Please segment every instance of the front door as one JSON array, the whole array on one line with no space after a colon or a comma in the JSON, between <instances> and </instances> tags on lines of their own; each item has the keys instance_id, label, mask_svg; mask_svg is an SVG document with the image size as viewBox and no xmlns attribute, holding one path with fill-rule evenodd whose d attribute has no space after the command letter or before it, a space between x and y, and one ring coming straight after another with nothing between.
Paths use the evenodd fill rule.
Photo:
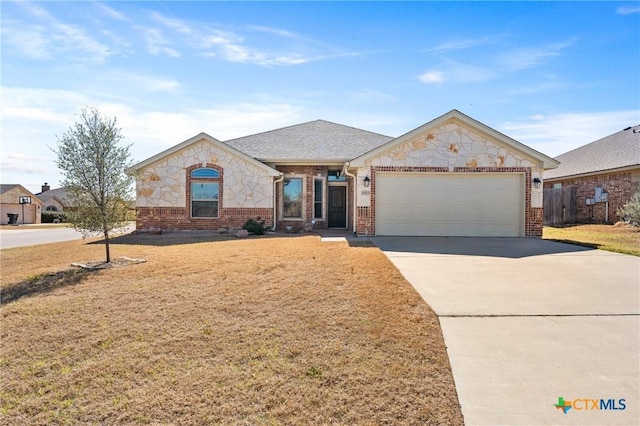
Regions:
<instances>
[{"instance_id":1,"label":"front door","mask_svg":"<svg viewBox=\"0 0 640 426\"><path fill-rule=\"evenodd\" d=\"M347 228L346 195L346 186L329 186L328 223L328 227L335 228Z\"/></svg>"}]
</instances>

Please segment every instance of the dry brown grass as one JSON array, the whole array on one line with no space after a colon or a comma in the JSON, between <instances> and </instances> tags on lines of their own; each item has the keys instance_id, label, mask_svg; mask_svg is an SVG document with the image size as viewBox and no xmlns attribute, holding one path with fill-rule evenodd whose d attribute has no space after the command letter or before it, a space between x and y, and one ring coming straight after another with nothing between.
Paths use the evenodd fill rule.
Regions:
<instances>
[{"instance_id":1,"label":"dry brown grass","mask_svg":"<svg viewBox=\"0 0 640 426\"><path fill-rule=\"evenodd\" d=\"M553 227L545 226L543 232L543 238L561 242L570 243L610 251L640 256L640 228L631 226L620 222L614 225L608 225L590 224L561 227Z\"/></svg>"},{"instance_id":2,"label":"dry brown grass","mask_svg":"<svg viewBox=\"0 0 640 426\"><path fill-rule=\"evenodd\" d=\"M103 246L79 241L1 251L3 295L15 291L13 302L3 302L0 377L2 423L16 424L119 424L126 423L177 424L463 424L438 318L378 249L320 242L318 237L267 238L172 245L137 245L130 236L127 244L112 244L112 255L147 259L147 263L93 272L67 272L71 262L103 258ZM29 283L39 289L28 293Z\"/></svg>"}]
</instances>

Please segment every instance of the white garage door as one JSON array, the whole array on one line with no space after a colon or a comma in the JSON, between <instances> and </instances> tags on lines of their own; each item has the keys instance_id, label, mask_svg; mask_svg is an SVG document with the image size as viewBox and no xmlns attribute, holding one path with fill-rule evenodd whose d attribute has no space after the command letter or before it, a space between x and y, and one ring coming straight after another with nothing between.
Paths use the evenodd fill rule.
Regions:
<instances>
[{"instance_id":1,"label":"white garage door","mask_svg":"<svg viewBox=\"0 0 640 426\"><path fill-rule=\"evenodd\" d=\"M524 235L524 205L523 174L491 173L377 173L376 178L376 234L381 235L418 236L484 236L519 237Z\"/></svg>"}]
</instances>

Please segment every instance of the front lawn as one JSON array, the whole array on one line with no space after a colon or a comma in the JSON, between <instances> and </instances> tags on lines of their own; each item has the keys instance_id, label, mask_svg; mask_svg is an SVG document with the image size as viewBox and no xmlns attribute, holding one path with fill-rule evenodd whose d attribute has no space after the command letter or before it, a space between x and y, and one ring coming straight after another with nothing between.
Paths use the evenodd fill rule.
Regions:
<instances>
[{"instance_id":1,"label":"front lawn","mask_svg":"<svg viewBox=\"0 0 640 426\"><path fill-rule=\"evenodd\" d=\"M627 225L623 223L619 223L615 225L579 225L563 227L553 227L545 226L543 232L543 238L556 241L577 244L610 251L635 255L640 257L640 228Z\"/></svg>"},{"instance_id":2,"label":"front lawn","mask_svg":"<svg viewBox=\"0 0 640 426\"><path fill-rule=\"evenodd\" d=\"M80 241L1 250L2 319L0 357L0 414L5 424L331 424L463 424L438 318L376 247L351 247L346 243L321 243L318 237L259 238L162 245L162 236L147 236L140 246L131 236L112 246L112 257L145 258L146 263L90 272L71 270L71 262L103 259L104 246Z\"/></svg>"}]
</instances>

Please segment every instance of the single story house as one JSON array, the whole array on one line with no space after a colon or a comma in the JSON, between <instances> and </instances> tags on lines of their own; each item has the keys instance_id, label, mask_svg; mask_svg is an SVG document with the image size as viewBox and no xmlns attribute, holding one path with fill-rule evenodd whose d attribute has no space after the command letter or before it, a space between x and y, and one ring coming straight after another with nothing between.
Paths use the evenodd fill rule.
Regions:
<instances>
[{"instance_id":1,"label":"single story house","mask_svg":"<svg viewBox=\"0 0 640 426\"><path fill-rule=\"evenodd\" d=\"M200 229L239 228L250 218L260 217L269 226L299 228L343 228L359 235L475 236L536 237L542 236L542 180L544 171L559 166L557 161L457 111L453 110L397 138L320 120L291 126L222 142L203 132L131 167L128 172L137 176L137 228Z\"/></svg>"},{"instance_id":2,"label":"single story house","mask_svg":"<svg viewBox=\"0 0 640 426\"><path fill-rule=\"evenodd\" d=\"M46 183L41 187L41 192L35 195L44 203L43 211L57 212L61 212L71 207L72 204L67 189L63 187L51 190L49 185Z\"/></svg>"},{"instance_id":3,"label":"single story house","mask_svg":"<svg viewBox=\"0 0 640 426\"><path fill-rule=\"evenodd\" d=\"M576 221L584 223L589 222L603 223L608 222L615 222L620 219L617 213L618 208L628 202L633 194L640 190L640 124L620 131L558 156L554 158L561 163L556 169L544 171L544 188L558 188L575 187Z\"/></svg>"},{"instance_id":4,"label":"single story house","mask_svg":"<svg viewBox=\"0 0 640 426\"><path fill-rule=\"evenodd\" d=\"M21 185L17 184L0 184L0 224L8 224L10 221L10 215L17 215L17 224L37 224L41 223L41 211L43 206L43 202Z\"/></svg>"}]
</instances>

